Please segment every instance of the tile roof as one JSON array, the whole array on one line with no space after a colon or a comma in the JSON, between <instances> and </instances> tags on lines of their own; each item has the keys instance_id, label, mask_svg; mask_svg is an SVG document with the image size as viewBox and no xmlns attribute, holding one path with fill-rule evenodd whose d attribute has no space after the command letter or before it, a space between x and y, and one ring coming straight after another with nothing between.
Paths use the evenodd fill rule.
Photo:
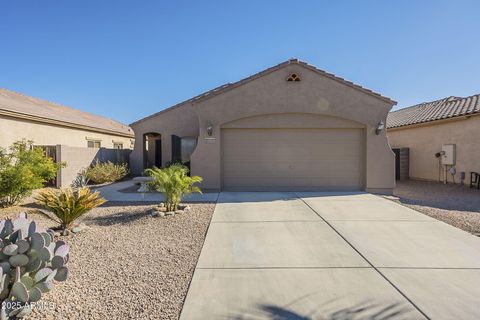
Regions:
<instances>
[{"instance_id":1,"label":"tile roof","mask_svg":"<svg viewBox=\"0 0 480 320\"><path fill-rule=\"evenodd\" d=\"M132 125L139 123L187 103L197 102L212 97L239 86L275 71L283 67L293 64L304 66L306 68L339 82L373 96L394 105L396 104L396 102L387 97L349 81L330 73L326 72L296 58L293 58L281 63L233 83L227 83L213 89L200 94L194 97L179 103L171 107L162 110L158 112L134 122Z\"/></svg>"},{"instance_id":2,"label":"tile roof","mask_svg":"<svg viewBox=\"0 0 480 320\"><path fill-rule=\"evenodd\" d=\"M7 113L14 116L18 115L19 117L24 116L33 117L34 121L47 122L54 122L66 126L82 126L85 130L98 131L125 136L135 136L131 128L123 124L108 118L96 115L36 98L28 96L9 90L0 88L0 113Z\"/></svg>"},{"instance_id":3,"label":"tile roof","mask_svg":"<svg viewBox=\"0 0 480 320\"><path fill-rule=\"evenodd\" d=\"M394 128L445 119L473 114L480 113L480 94L462 98L452 96L435 101L422 103L395 111L389 113L387 119L387 128Z\"/></svg>"}]
</instances>

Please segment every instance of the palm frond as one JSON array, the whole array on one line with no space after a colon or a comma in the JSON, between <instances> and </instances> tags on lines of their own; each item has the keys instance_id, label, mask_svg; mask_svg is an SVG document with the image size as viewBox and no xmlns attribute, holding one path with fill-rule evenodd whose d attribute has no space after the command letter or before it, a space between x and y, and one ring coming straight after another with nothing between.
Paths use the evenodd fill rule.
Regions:
<instances>
[{"instance_id":1,"label":"palm frond","mask_svg":"<svg viewBox=\"0 0 480 320\"><path fill-rule=\"evenodd\" d=\"M35 197L36 201L54 214L60 222L63 228L69 228L74 221L92 209L103 204L107 201L100 197L99 192L93 192L87 187L76 189L68 188L57 190L51 188L40 191Z\"/></svg>"},{"instance_id":2,"label":"palm frond","mask_svg":"<svg viewBox=\"0 0 480 320\"><path fill-rule=\"evenodd\" d=\"M153 181L148 185L153 189L164 194L167 210L175 210L185 195L196 192L197 193L201 193L200 188L194 184L200 183L204 180L198 176L189 177L188 175L189 171L187 167L179 164L175 164L162 169L156 167L145 170L146 174L153 178Z\"/></svg>"}]
</instances>

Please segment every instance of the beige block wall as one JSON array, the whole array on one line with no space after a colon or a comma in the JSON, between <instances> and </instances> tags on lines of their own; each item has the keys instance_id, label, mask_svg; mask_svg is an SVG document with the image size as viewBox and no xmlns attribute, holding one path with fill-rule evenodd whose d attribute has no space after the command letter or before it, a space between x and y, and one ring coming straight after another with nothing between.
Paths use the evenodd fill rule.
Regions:
<instances>
[{"instance_id":1,"label":"beige block wall","mask_svg":"<svg viewBox=\"0 0 480 320\"><path fill-rule=\"evenodd\" d=\"M103 162L110 161L116 163L128 162L130 150L126 149L122 150L99 148L74 147L63 145L57 145L56 148L57 161L66 163L66 167L61 168L57 176L57 187L65 187L71 185L79 173L97 161Z\"/></svg>"},{"instance_id":2,"label":"beige block wall","mask_svg":"<svg viewBox=\"0 0 480 320\"><path fill-rule=\"evenodd\" d=\"M439 160L433 155L441 150L443 144L456 144L456 165L457 173L455 177L457 183L460 179L460 171L466 172L466 183L469 184L471 171L480 172L480 115L468 118L460 118L460 120L453 120L441 122L434 122L420 126L389 130L387 134L392 148L408 147L410 150L410 168L409 173L411 179L417 179L438 181L439 177ZM443 181L445 171L441 170L440 180ZM452 181L450 173L448 175L448 181Z\"/></svg>"},{"instance_id":3,"label":"beige block wall","mask_svg":"<svg viewBox=\"0 0 480 320\"><path fill-rule=\"evenodd\" d=\"M20 119L7 117L0 115L0 148L7 148L14 142L22 139L33 140L35 145L66 145L74 147L87 147L87 138L89 138L101 140L101 146L107 148L113 148L113 141L123 143L123 149L131 149L131 142L134 138L119 136L108 134L89 131L46 124Z\"/></svg>"},{"instance_id":4,"label":"beige block wall","mask_svg":"<svg viewBox=\"0 0 480 320\"><path fill-rule=\"evenodd\" d=\"M63 145L57 145L57 161L66 163L66 167L60 169L57 175L57 187L64 187L70 185L75 179L79 172L89 167L94 161L100 149L96 148L71 147Z\"/></svg>"}]
</instances>

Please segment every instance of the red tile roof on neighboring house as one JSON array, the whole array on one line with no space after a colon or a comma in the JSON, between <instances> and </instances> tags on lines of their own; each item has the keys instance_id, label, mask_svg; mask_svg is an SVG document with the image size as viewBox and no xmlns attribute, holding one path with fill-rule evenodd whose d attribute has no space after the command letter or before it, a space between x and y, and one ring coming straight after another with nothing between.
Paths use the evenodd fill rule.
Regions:
<instances>
[{"instance_id":1,"label":"red tile roof on neighboring house","mask_svg":"<svg viewBox=\"0 0 480 320\"><path fill-rule=\"evenodd\" d=\"M389 113L387 119L387 128L394 128L440 120L480 113L480 94L475 95L463 98L451 96L443 99L423 103L395 111Z\"/></svg>"},{"instance_id":2,"label":"red tile roof on neighboring house","mask_svg":"<svg viewBox=\"0 0 480 320\"><path fill-rule=\"evenodd\" d=\"M27 118L34 121L49 123L71 127L80 127L85 130L96 131L130 137L134 136L133 130L129 127L121 123L108 118L96 115L36 98L28 96L9 90L0 88L0 114L4 114L12 117Z\"/></svg>"},{"instance_id":3,"label":"red tile roof on neighboring house","mask_svg":"<svg viewBox=\"0 0 480 320\"><path fill-rule=\"evenodd\" d=\"M295 64L300 65L331 79L358 90L394 105L396 104L396 102L387 97L349 81L330 73L326 72L296 58L292 58L279 64L264 70L233 83L228 83L215 88L200 94L190 99L184 101L139 120L131 124L132 125L139 123L187 103L191 103L203 100L217 95L239 86L275 71L290 64Z\"/></svg>"}]
</instances>

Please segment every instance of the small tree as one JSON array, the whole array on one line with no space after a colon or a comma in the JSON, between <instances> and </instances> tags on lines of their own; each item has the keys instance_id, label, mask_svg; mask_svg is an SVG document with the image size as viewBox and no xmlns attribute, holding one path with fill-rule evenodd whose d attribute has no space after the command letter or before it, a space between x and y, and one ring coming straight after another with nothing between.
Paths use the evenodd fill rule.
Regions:
<instances>
[{"instance_id":1,"label":"small tree","mask_svg":"<svg viewBox=\"0 0 480 320\"><path fill-rule=\"evenodd\" d=\"M43 187L44 183L54 178L61 164L54 163L53 160L45 156L41 148L31 146L34 142L23 140L14 143L10 148L10 152L0 148L0 206L4 207L13 205L17 203L26 196L30 195L33 190Z\"/></svg>"},{"instance_id":2,"label":"small tree","mask_svg":"<svg viewBox=\"0 0 480 320\"><path fill-rule=\"evenodd\" d=\"M184 195L196 192L201 193L200 187L194 185L197 183L201 183L203 179L198 176L188 176L188 168L179 164L174 164L166 168L161 169L155 167L151 169L148 169L144 172L153 178L153 181L149 183L150 188L162 193L165 198L166 211L172 211L176 210Z\"/></svg>"},{"instance_id":3,"label":"small tree","mask_svg":"<svg viewBox=\"0 0 480 320\"><path fill-rule=\"evenodd\" d=\"M71 188L67 188L58 190L49 188L41 191L38 194L35 198L37 202L55 215L63 230L70 228L73 222L80 217L92 209L103 204L107 201L100 197L99 192L91 192L89 188L84 187L75 190Z\"/></svg>"}]
</instances>

